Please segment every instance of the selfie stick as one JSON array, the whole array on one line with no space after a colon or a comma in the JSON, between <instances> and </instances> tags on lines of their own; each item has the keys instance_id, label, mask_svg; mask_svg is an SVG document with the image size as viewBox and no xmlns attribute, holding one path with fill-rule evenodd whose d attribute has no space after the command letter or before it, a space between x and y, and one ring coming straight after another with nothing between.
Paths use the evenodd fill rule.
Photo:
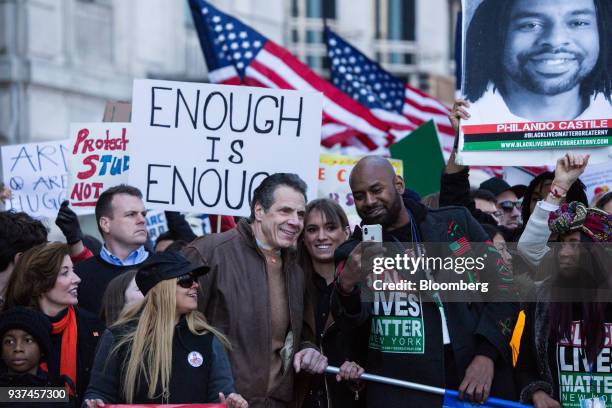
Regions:
<instances>
[{"instance_id":1,"label":"selfie stick","mask_svg":"<svg viewBox=\"0 0 612 408\"><path fill-rule=\"evenodd\" d=\"M436 394L442 396L453 398L459 398L459 392L454 390L447 390L443 388L436 387L382 376L364 373L358 378L360 379L413 390ZM497 398L488 398L485 403L487 407L512 408L532 408L532 405L527 405ZM324 370L327 374L339 374L339 367L329 366ZM472 406L470 402L465 406Z\"/></svg>"}]
</instances>

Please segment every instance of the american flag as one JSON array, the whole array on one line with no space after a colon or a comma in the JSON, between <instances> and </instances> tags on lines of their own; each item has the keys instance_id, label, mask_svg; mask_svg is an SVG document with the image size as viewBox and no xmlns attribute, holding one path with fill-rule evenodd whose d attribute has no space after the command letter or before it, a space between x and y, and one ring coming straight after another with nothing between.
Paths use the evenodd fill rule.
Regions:
<instances>
[{"instance_id":1,"label":"american flag","mask_svg":"<svg viewBox=\"0 0 612 408\"><path fill-rule=\"evenodd\" d=\"M417 88L411 86L388 72L377 63L366 56L338 35L326 27L325 34L328 53L331 63L331 70L332 82L343 91L371 110L373 114L390 125L393 134L400 137L415 129L433 118L438 130L439 140L446 160L452 151L455 134L448 117L450 109L441 102Z\"/></svg>"},{"instance_id":2,"label":"american flag","mask_svg":"<svg viewBox=\"0 0 612 408\"><path fill-rule=\"evenodd\" d=\"M204 0L189 0L192 14L209 71L210 82L224 84L240 84L273 88L319 91L323 93L323 101L322 146L331 147L337 144L344 146L353 146L366 151L372 151L387 145L392 138L389 125L384 121L378 118L368 109L316 74L307 66L285 49L242 22L222 12Z\"/></svg>"}]
</instances>

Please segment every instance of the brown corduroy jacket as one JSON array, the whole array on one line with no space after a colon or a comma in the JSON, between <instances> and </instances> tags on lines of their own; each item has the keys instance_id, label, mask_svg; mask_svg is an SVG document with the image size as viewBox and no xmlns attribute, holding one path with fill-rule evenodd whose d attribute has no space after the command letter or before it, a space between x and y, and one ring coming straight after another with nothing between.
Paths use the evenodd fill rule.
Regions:
<instances>
[{"instance_id":1,"label":"brown corduroy jacket","mask_svg":"<svg viewBox=\"0 0 612 408\"><path fill-rule=\"evenodd\" d=\"M266 262L264 255L258 248L250 224L242 219L235 228L224 233L207 235L196 239L182 251L193 264L210 266L210 271L200 279L200 291L199 307L211 324L227 336L232 346L229 355L236 390L248 401L250 408L299 406L294 395L293 353L307 347L314 347L314 331L304 318L305 287L303 271L296 262L295 251L288 249L281 251L287 288L291 331L293 336L291 359L278 386L268 392L271 348L271 335Z\"/></svg>"}]
</instances>

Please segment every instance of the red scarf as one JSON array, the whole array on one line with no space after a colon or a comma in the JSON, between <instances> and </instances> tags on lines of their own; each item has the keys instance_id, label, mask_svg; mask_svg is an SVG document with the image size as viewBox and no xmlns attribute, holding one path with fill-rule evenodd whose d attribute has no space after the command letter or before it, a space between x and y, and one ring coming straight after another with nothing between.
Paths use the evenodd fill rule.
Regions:
<instances>
[{"instance_id":1,"label":"red scarf","mask_svg":"<svg viewBox=\"0 0 612 408\"><path fill-rule=\"evenodd\" d=\"M52 324L52 334L62 334L60 356L60 374L69 377L76 387L77 381L77 322L74 307L70 306L65 316L59 321ZM47 364L42 362L41 367L48 372ZM73 395L73 390L67 386L70 395Z\"/></svg>"}]
</instances>

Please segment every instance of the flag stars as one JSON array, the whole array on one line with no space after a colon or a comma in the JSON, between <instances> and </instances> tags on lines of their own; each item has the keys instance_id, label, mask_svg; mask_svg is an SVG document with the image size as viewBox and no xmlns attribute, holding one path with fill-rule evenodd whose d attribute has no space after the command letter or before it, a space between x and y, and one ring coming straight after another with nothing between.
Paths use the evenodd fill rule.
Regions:
<instances>
[{"instance_id":1,"label":"flag stars","mask_svg":"<svg viewBox=\"0 0 612 408\"><path fill-rule=\"evenodd\" d=\"M232 50L237 50L239 47L237 43L236 42L232 42L230 46Z\"/></svg>"},{"instance_id":2,"label":"flag stars","mask_svg":"<svg viewBox=\"0 0 612 408\"><path fill-rule=\"evenodd\" d=\"M247 33L244 31L240 31L239 33L239 37L242 39L246 39L247 37Z\"/></svg>"},{"instance_id":3,"label":"flag stars","mask_svg":"<svg viewBox=\"0 0 612 408\"><path fill-rule=\"evenodd\" d=\"M227 23L225 26L226 30L230 31L234 29L234 25L231 23Z\"/></svg>"},{"instance_id":4,"label":"flag stars","mask_svg":"<svg viewBox=\"0 0 612 408\"><path fill-rule=\"evenodd\" d=\"M219 23L221 20L219 16L213 16L212 19L213 23Z\"/></svg>"},{"instance_id":5,"label":"flag stars","mask_svg":"<svg viewBox=\"0 0 612 408\"><path fill-rule=\"evenodd\" d=\"M228 34L228 39L232 41L236 39L236 34L232 32Z\"/></svg>"},{"instance_id":6,"label":"flag stars","mask_svg":"<svg viewBox=\"0 0 612 408\"><path fill-rule=\"evenodd\" d=\"M255 40L253 43L253 45L256 49L257 48L261 47L261 42L259 40Z\"/></svg>"},{"instance_id":7,"label":"flag stars","mask_svg":"<svg viewBox=\"0 0 612 408\"><path fill-rule=\"evenodd\" d=\"M207 7L203 7L201 10L202 14L207 15L208 13L208 9Z\"/></svg>"},{"instance_id":8,"label":"flag stars","mask_svg":"<svg viewBox=\"0 0 612 408\"><path fill-rule=\"evenodd\" d=\"M216 32L221 32L222 30L222 26L220 25L216 25L214 29L215 29Z\"/></svg>"},{"instance_id":9,"label":"flag stars","mask_svg":"<svg viewBox=\"0 0 612 408\"><path fill-rule=\"evenodd\" d=\"M247 41L243 41L241 45L242 45L243 49L244 47L245 49L250 47L250 43Z\"/></svg>"}]
</instances>

